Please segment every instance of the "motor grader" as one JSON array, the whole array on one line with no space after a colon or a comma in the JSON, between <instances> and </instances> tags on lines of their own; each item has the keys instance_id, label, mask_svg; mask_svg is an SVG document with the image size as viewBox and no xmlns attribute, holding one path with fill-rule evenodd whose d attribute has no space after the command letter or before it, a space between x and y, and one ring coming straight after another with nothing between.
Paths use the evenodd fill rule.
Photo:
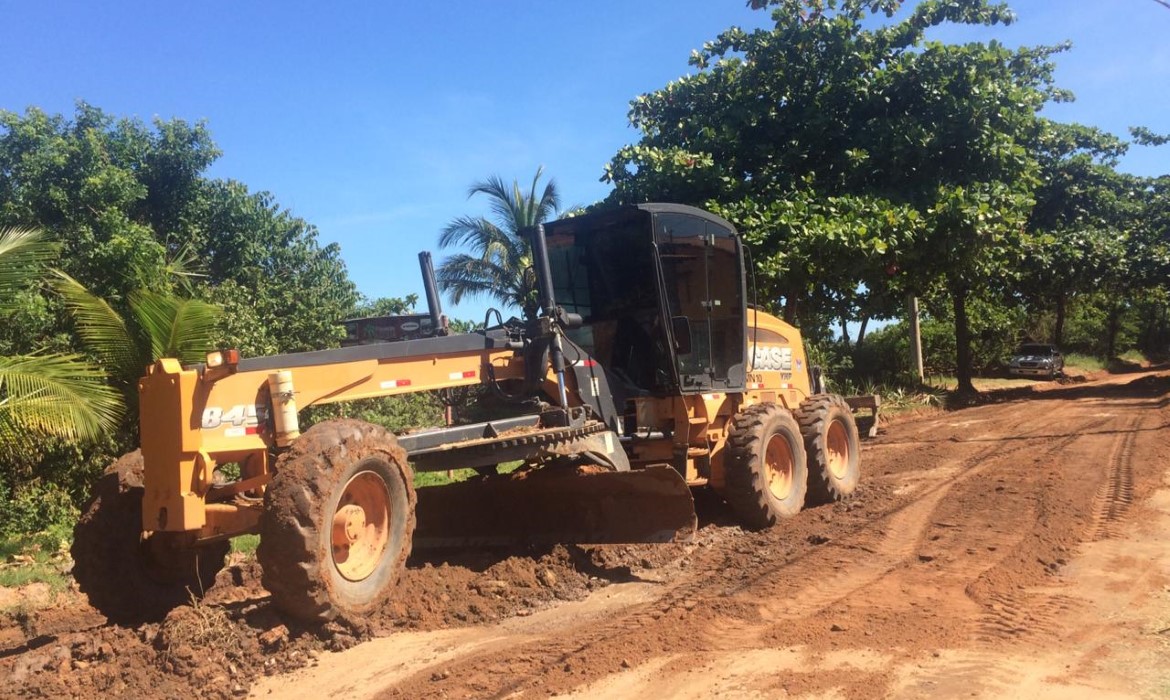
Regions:
<instances>
[{"instance_id":1,"label":"motor grader","mask_svg":"<svg viewBox=\"0 0 1170 700\"><path fill-rule=\"evenodd\" d=\"M858 429L844 399L820 391L796 328L751 306L742 243L731 223L697 208L668 204L645 204L557 221L530 231L541 311L534 321L500 321L474 333L446 334L428 254L422 255L429 314L397 323L399 335L328 350L251 358L229 349L208 354L205 364L184 366L174 359L157 360L139 382L141 447L107 469L74 532L75 578L94 606L116 619L148 619L202 592L222 568L230 537L256 532L263 584L284 612L311 623L361 615L390 597L412 548L562 542L660 542L688 540L697 530L691 488L712 488L752 528L765 528L811 504L848 497L859 481ZM322 404L480 385L512 408L504 418L396 435L380 427L347 418L321 421L301 431L300 410ZM482 475L453 485L414 489L413 473L473 467ZM497 464L520 461L524 466L508 474L491 473Z\"/></svg>"}]
</instances>

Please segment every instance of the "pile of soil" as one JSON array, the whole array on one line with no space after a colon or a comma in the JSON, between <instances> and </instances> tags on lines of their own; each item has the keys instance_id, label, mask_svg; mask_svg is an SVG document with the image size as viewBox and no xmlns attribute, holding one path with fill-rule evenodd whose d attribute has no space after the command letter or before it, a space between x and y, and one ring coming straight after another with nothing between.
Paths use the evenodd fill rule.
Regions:
<instances>
[{"instance_id":1,"label":"pile of soil","mask_svg":"<svg viewBox=\"0 0 1170 700\"><path fill-rule=\"evenodd\" d=\"M218 575L215 586L201 599L173 610L162 622L128 626L109 624L75 591L63 593L54 606L31 612L11 612L0 617L0 697L32 698L89 697L112 694L130 697L171 697L228 698L246 695L254 679L314 664L322 651L336 651L398 629L427 630L488 623L515 616L525 616L561 601L578 600L614 582L634 580L652 570L676 565L693 546L630 545L589 547L557 546L540 550L511 551L479 549L446 555L418 555L411 560L395 594L383 609L361 621L338 621L319 627L305 627L276 610L262 586L260 568L254 559L237 558Z\"/></svg>"}]
</instances>

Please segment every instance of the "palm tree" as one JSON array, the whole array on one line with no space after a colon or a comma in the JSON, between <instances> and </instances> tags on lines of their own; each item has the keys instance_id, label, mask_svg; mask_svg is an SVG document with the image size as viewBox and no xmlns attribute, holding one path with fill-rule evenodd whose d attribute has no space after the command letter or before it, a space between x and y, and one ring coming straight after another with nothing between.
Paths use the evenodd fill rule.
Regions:
<instances>
[{"instance_id":1,"label":"palm tree","mask_svg":"<svg viewBox=\"0 0 1170 700\"><path fill-rule=\"evenodd\" d=\"M545 222L559 211L560 201L554 181L550 179L538 196L538 189L544 168L538 168L528 193L523 192L517 180L508 187L498 175L470 186L468 197L483 194L489 197L495 221L482 217L465 216L454 219L441 231L439 247L468 246L473 254L459 253L449 256L439 267L436 274L440 289L449 293L453 302L458 303L465 297L487 296L506 306L521 308L526 318L534 318L538 308L535 276L529 243L519 234L523 229Z\"/></svg>"},{"instance_id":2,"label":"palm tree","mask_svg":"<svg viewBox=\"0 0 1170 700\"><path fill-rule=\"evenodd\" d=\"M75 354L35 352L18 356L0 356L0 443L12 443L29 432L66 438L94 439L116 428L123 408L118 392L106 385L104 371ZM58 247L45 239L40 231L31 229L0 228L0 319L17 310L16 294L34 284L57 253Z\"/></svg>"},{"instance_id":3,"label":"palm tree","mask_svg":"<svg viewBox=\"0 0 1170 700\"><path fill-rule=\"evenodd\" d=\"M55 271L57 278L55 286L75 320L78 334L87 348L104 366L112 382L123 391L128 406L137 404L136 382L154 360L165 357L178 359L185 364L203 361L207 352L213 348L216 323L223 310L218 306L194 299L186 299L148 290L137 290L128 295L129 315L123 316L106 301L89 292L83 285L62 272Z\"/></svg>"}]
</instances>

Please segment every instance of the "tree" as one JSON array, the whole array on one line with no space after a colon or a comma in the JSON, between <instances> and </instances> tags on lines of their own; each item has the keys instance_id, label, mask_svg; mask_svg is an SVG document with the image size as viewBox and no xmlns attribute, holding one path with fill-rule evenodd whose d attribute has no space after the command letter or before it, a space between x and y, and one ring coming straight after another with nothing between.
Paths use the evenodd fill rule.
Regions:
<instances>
[{"instance_id":1,"label":"tree","mask_svg":"<svg viewBox=\"0 0 1170 700\"><path fill-rule=\"evenodd\" d=\"M401 298L395 297L381 297L374 299L361 296L350 316L356 318L406 314L412 313L419 300L418 295L413 293Z\"/></svg>"},{"instance_id":2,"label":"tree","mask_svg":"<svg viewBox=\"0 0 1170 700\"><path fill-rule=\"evenodd\" d=\"M538 168L528 192L522 191L517 180L509 188L497 175L473 184L469 190L469 198L478 194L487 196L496 221L484 217L462 216L451 221L440 234L439 247L468 246L473 254L457 253L444 260L436 272L439 288L450 294L453 302L458 303L465 297L487 296L507 307L519 307L527 318L535 318L538 308L536 281L529 244L520 234L524 229L547 221L559 211L560 199L554 182L550 179L541 191L538 186L544 169Z\"/></svg>"},{"instance_id":3,"label":"tree","mask_svg":"<svg viewBox=\"0 0 1170 700\"><path fill-rule=\"evenodd\" d=\"M278 205L271 193L251 193L244 184L233 181L204 181L200 195L187 215L193 222L183 237L207 272L196 290L202 299L224 306L225 312L220 327L225 343L250 355L317 350L336 346L344 334L339 322L349 316L359 298L355 287L349 279L338 244L319 245L317 228ZM256 323L240 322L255 317Z\"/></svg>"},{"instance_id":4,"label":"tree","mask_svg":"<svg viewBox=\"0 0 1170 700\"><path fill-rule=\"evenodd\" d=\"M1036 164L1023 146L1037 127L1037 112L1048 100L1068 97L1051 86L1051 55L1063 47L1010 50L995 42L954 46L926 40L926 30L948 22L994 26L1012 21L1007 7L982 0L925 0L902 20L880 26L874 15L894 16L901 0L757 0L750 6L772 9L773 27L749 32L732 27L691 55L697 72L631 102L630 120L643 134L639 143L618 150L603 177L614 184L613 203L668 199L708 206L726 213L753 246L757 266L774 303L783 297L784 317L795 320L802 305L819 317L862 313L892 314L905 292L922 292L942 280L952 300L960 388L971 391L966 302L972 291L1009 271L1019 254L1019 235L1031 203Z\"/></svg>"},{"instance_id":5,"label":"tree","mask_svg":"<svg viewBox=\"0 0 1170 700\"><path fill-rule=\"evenodd\" d=\"M142 289L131 292L127 298L129 313L124 315L115 310L108 302L92 294L76 281L63 273L59 273L55 286L76 321L76 330L87 350L98 358L112 384L123 392L128 406L137 406L137 381L154 361L161 358L174 358L189 364L203 361L207 353L215 348L215 326L222 311L219 307L195 299L186 299Z\"/></svg>"},{"instance_id":6,"label":"tree","mask_svg":"<svg viewBox=\"0 0 1170 700\"><path fill-rule=\"evenodd\" d=\"M156 119L149 126L135 119L117 119L92 106L80 102L72 119L30 108L24 115L0 111L0 225L39 226L62 245L61 269L124 314L127 295L139 289L168 295L177 292L172 263L187 256L207 271L191 291L198 297L225 307L219 326L220 339L252 354L318 349L336 344L343 333L337 323L348 313L357 298L336 245L319 246L316 228L279 206L270 193L249 191L242 183L209 179L204 173L220 154L205 124ZM39 318L45 325L20 329L23 336L68 336L69 329L59 313L48 313Z\"/></svg>"},{"instance_id":7,"label":"tree","mask_svg":"<svg viewBox=\"0 0 1170 700\"><path fill-rule=\"evenodd\" d=\"M96 439L115 427L122 408L117 394L105 385L102 370L75 354L33 352L25 356L0 356L0 444L13 445L24 431L65 438ZM5 317L14 310L14 300L43 274L45 265L56 257L57 247L44 240L40 231L24 229L0 229L0 317Z\"/></svg>"},{"instance_id":8,"label":"tree","mask_svg":"<svg viewBox=\"0 0 1170 700\"><path fill-rule=\"evenodd\" d=\"M1095 293L1113 277L1118 269L1126 265L1125 241L1138 221L1143 198L1141 179L1116 172L1117 159L1126 151L1127 144L1113 135L1092 127L1075 124L1061 124L1044 120L1033 150L1040 164L1039 185L1035 192L1036 204L1029 216L1022 269L1021 288L1025 297L1036 310L1052 310L1054 317L1051 340L1058 345L1063 343L1068 304L1080 296Z\"/></svg>"},{"instance_id":9,"label":"tree","mask_svg":"<svg viewBox=\"0 0 1170 700\"><path fill-rule=\"evenodd\" d=\"M116 401L119 393L103 385L107 369L130 401L137 400L133 384L151 358L162 352L198 360L207 342L192 343L185 330L197 316L205 334L208 305L219 306L210 345L239 348L246 356L335 347L344 333L338 322L350 314L357 297L336 245L321 245L316 228L279 206L271 194L251 191L242 183L211 179L206 171L220 154L205 124L156 119L150 123L113 116L81 102L71 116L51 115L33 107L21 114L0 110L0 225L42 229L60 252L55 265L104 307L98 315L107 331L124 330L133 340L116 340L117 332L91 349L82 339L82 327L60 297L25 288L2 302L12 302L0 328L0 356L22 358L50 355L77 358L86 353L102 360L106 367L90 366L93 381ZM83 499L93 476L134 442L135 418L129 414L112 436L99 444L62 440L37 440L35 445L0 456L0 499L34 504L43 497ZM0 521L21 523L33 520L9 515L0 506ZM15 385L6 380L0 395L10 396ZM201 275L181 274L194 267Z\"/></svg>"}]
</instances>

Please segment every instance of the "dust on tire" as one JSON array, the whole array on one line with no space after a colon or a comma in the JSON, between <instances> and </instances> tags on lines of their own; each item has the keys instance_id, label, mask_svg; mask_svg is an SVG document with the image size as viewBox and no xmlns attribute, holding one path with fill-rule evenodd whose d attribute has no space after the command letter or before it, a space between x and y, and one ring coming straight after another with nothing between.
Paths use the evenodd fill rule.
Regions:
<instances>
[{"instance_id":1,"label":"dust on tire","mask_svg":"<svg viewBox=\"0 0 1170 700\"><path fill-rule=\"evenodd\" d=\"M797 412L797 418L804 440L808 464L808 484L807 501L811 506L847 499L853 495L860 483L860 451L858 430L847 402L841 396L824 394L812 397L803 403Z\"/></svg>"},{"instance_id":2,"label":"dust on tire","mask_svg":"<svg viewBox=\"0 0 1170 700\"><path fill-rule=\"evenodd\" d=\"M793 516L803 507L807 483L807 468L804 447L799 428L791 413L781 405L769 401L745 408L733 418L727 448L726 484L722 494L746 526L757 529L770 527L780 519ZM771 483L768 450L778 446L788 455L788 490L780 494ZM782 445L775 444L773 440L782 441Z\"/></svg>"},{"instance_id":3,"label":"dust on tire","mask_svg":"<svg viewBox=\"0 0 1170 700\"><path fill-rule=\"evenodd\" d=\"M275 474L265 493L265 508L260 521L261 540L256 553L262 569L263 585L272 593L275 604L287 614L309 623L323 623L338 617L354 617L377 607L387 596L400 575L410 554L416 499L405 454L389 431L362 421L345 419L321 422L308 430L277 461ZM384 552L372 572L356 582L345 578L334 563L332 533L341 493L351 478L364 471L376 471L386 484L390 500L389 536Z\"/></svg>"}]
</instances>

